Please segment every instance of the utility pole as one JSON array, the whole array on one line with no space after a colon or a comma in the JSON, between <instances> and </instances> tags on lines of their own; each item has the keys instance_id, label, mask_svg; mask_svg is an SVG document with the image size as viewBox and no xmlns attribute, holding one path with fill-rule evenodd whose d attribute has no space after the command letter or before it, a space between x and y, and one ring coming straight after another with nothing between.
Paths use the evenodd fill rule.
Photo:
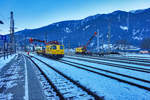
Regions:
<instances>
[{"instance_id":1,"label":"utility pole","mask_svg":"<svg viewBox=\"0 0 150 100\"><path fill-rule=\"evenodd\" d=\"M16 52L15 48L16 50L15 43L14 30L14 23L13 12L11 10L10 15L10 34L11 38L10 36L10 42L11 46L10 47L13 52Z\"/></svg>"},{"instance_id":2,"label":"utility pole","mask_svg":"<svg viewBox=\"0 0 150 100\"><path fill-rule=\"evenodd\" d=\"M104 37L102 35L102 53L104 53Z\"/></svg>"},{"instance_id":3,"label":"utility pole","mask_svg":"<svg viewBox=\"0 0 150 100\"><path fill-rule=\"evenodd\" d=\"M68 52L70 56L70 41L69 39L68 46Z\"/></svg>"},{"instance_id":4,"label":"utility pole","mask_svg":"<svg viewBox=\"0 0 150 100\"><path fill-rule=\"evenodd\" d=\"M99 29L97 29L97 51L99 54Z\"/></svg>"},{"instance_id":5,"label":"utility pole","mask_svg":"<svg viewBox=\"0 0 150 100\"><path fill-rule=\"evenodd\" d=\"M108 52L111 52L110 42L111 34L111 23L109 19L109 21L108 24L109 22L108 28L108 32L107 36L108 40Z\"/></svg>"},{"instance_id":6,"label":"utility pole","mask_svg":"<svg viewBox=\"0 0 150 100\"><path fill-rule=\"evenodd\" d=\"M127 18L127 29L128 27L127 31L128 33L129 29L129 13L128 11Z\"/></svg>"},{"instance_id":7,"label":"utility pole","mask_svg":"<svg viewBox=\"0 0 150 100\"><path fill-rule=\"evenodd\" d=\"M25 48L23 48L26 53L26 35L24 35L24 42L23 47Z\"/></svg>"}]
</instances>

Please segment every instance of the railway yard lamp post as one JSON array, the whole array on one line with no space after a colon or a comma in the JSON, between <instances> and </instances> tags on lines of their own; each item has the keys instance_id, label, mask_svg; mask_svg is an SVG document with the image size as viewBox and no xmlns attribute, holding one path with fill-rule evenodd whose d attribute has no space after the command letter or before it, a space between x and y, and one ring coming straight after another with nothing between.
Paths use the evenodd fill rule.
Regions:
<instances>
[{"instance_id":1,"label":"railway yard lamp post","mask_svg":"<svg viewBox=\"0 0 150 100\"><path fill-rule=\"evenodd\" d=\"M4 24L3 21L0 20L0 24Z\"/></svg>"}]
</instances>

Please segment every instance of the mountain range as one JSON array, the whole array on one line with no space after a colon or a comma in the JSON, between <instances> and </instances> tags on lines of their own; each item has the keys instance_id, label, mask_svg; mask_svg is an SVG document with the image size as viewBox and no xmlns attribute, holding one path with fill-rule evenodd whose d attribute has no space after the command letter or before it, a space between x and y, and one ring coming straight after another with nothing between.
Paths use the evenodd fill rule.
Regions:
<instances>
[{"instance_id":1,"label":"mountain range","mask_svg":"<svg viewBox=\"0 0 150 100\"><path fill-rule=\"evenodd\" d=\"M150 8L147 8L149 9L130 11L128 12L119 10L111 13L105 14L99 14L91 16L88 17L80 20L71 20L59 22L51 24L50 25L35 29L26 29L15 33L17 42L20 43L24 43L21 41L25 41L25 38L30 38L30 37L43 40L47 38L48 41L55 40L60 41L58 42L63 42L66 48L74 48L81 45L85 45L90 38L94 33L95 32L99 32L100 44L107 44L108 42L108 32L110 32L110 44L114 44L121 40L125 40L129 43L127 44L133 45L139 47L141 43L141 41L145 38L150 38ZM93 38L92 43L89 45L94 48L97 44L97 38Z\"/></svg>"}]
</instances>

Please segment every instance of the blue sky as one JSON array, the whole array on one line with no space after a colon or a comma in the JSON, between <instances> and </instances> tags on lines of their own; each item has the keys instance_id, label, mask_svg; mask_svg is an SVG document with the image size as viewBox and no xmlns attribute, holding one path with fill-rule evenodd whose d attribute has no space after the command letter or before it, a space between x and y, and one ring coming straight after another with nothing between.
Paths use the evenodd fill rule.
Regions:
<instances>
[{"instance_id":1,"label":"blue sky","mask_svg":"<svg viewBox=\"0 0 150 100\"><path fill-rule=\"evenodd\" d=\"M1 19L4 23L4 25L0 25L0 34L5 34L9 32L9 25L10 15L10 11L14 11L15 27L17 28L16 31L18 31L26 28L29 29L37 28L53 23L66 20L71 20L82 19L91 15L99 14L108 13L112 12L116 10L122 10L127 11L131 10L140 9L150 8L150 0L0 0L0 6L1 4L0 11L0 21Z\"/></svg>"}]
</instances>

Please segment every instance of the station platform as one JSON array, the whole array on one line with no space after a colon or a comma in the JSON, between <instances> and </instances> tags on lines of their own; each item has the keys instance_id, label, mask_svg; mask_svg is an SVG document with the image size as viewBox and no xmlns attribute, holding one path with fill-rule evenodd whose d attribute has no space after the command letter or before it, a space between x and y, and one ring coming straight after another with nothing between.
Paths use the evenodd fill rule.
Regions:
<instances>
[{"instance_id":1,"label":"station platform","mask_svg":"<svg viewBox=\"0 0 150 100\"><path fill-rule=\"evenodd\" d=\"M40 81L39 81L33 68L34 66L28 59L21 54L16 54L12 60L11 58L11 61L1 68L0 73L0 100L46 100L45 97Z\"/></svg>"}]
</instances>

